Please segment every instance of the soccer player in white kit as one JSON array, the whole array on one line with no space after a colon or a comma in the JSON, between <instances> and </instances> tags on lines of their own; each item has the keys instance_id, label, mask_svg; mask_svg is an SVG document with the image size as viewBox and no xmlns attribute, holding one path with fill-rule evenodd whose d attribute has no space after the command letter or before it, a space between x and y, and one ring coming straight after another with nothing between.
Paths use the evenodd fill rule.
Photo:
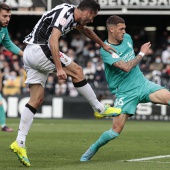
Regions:
<instances>
[{"instance_id":1,"label":"soccer player in white kit","mask_svg":"<svg viewBox=\"0 0 170 170\"><path fill-rule=\"evenodd\" d=\"M67 56L59 51L59 38L67 33L73 29L77 29L86 36L97 43L105 50L109 52L114 49L108 45L103 42L93 31L86 26L87 23L92 23L94 18L97 14L100 9L100 5L94 0L82 0L77 8L73 5L67 4L62 4L57 6L50 11L46 12L41 18L35 26L32 32L26 37L24 41L27 45L24 51L24 66L26 70L27 74L27 78L25 83L29 86L30 90L30 99L21 114L19 129L17 139L9 146L17 156L22 163L26 166L30 166L25 146L26 136L32 124L34 116L38 108L41 104L44 98L44 91L45 83L49 74L56 71L57 77L59 79L67 79L67 75L70 76L75 87L80 94L86 98L89 103L92 107L95 113L100 113L103 117L116 116L121 113L121 109L108 106L103 106L97 99L91 87L87 82L84 77L82 69L79 65L74 62Z\"/></svg>"}]
</instances>

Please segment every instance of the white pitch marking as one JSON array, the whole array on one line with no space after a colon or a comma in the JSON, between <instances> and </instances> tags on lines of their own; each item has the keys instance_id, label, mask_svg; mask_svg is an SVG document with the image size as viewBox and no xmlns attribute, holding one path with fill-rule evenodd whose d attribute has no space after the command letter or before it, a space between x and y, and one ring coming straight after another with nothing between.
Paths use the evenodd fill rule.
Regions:
<instances>
[{"instance_id":1,"label":"white pitch marking","mask_svg":"<svg viewBox=\"0 0 170 170\"><path fill-rule=\"evenodd\" d=\"M149 160L162 158L166 158L170 157L170 155L161 155L159 156L149 157L136 159L126 160L125 161L129 162L133 162L144 161Z\"/></svg>"},{"instance_id":2,"label":"white pitch marking","mask_svg":"<svg viewBox=\"0 0 170 170\"><path fill-rule=\"evenodd\" d=\"M156 161L141 161L145 163L145 162L148 163L159 163L166 164L170 164L170 162L166 162Z\"/></svg>"}]
</instances>

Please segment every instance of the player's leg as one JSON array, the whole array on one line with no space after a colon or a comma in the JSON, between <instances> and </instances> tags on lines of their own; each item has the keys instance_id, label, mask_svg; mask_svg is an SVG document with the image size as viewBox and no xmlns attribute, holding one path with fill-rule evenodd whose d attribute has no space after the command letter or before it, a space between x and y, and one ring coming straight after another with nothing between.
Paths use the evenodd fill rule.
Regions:
<instances>
[{"instance_id":1,"label":"player's leg","mask_svg":"<svg viewBox=\"0 0 170 170\"><path fill-rule=\"evenodd\" d=\"M110 141L117 138L123 129L124 126L127 119L128 119L129 115L125 114L121 114L118 116L113 118L113 122L112 127L110 130L104 132L95 143L92 144L89 148L82 156L80 159L80 161L85 162L85 161L89 161L96 153L99 149L101 147L106 144Z\"/></svg>"},{"instance_id":2,"label":"player's leg","mask_svg":"<svg viewBox=\"0 0 170 170\"><path fill-rule=\"evenodd\" d=\"M34 116L38 108L41 104L44 98L44 89L42 85L40 84L33 84L35 85L30 85L30 99L29 101L25 106L21 114L21 116L19 128L17 139L16 139L19 146L21 147L25 147L25 145L26 137L31 126L33 121Z\"/></svg>"},{"instance_id":3,"label":"player's leg","mask_svg":"<svg viewBox=\"0 0 170 170\"><path fill-rule=\"evenodd\" d=\"M44 98L44 89L45 85L48 75L48 70L44 70L48 67L50 67L49 64L51 63L46 57L43 53L39 45L28 45L24 51L24 67L26 70L27 74L27 78L25 82L26 85L29 86L30 90L30 97L29 101L25 106L21 114L21 116L18 134L17 139L18 145L21 147L25 147L25 144L26 136L29 130L33 120L34 114L35 114L37 109L41 104ZM45 69L43 70L45 71L40 71L41 68ZM37 60L34 60L36 56ZM44 66L42 65L45 64Z\"/></svg>"},{"instance_id":4,"label":"player's leg","mask_svg":"<svg viewBox=\"0 0 170 170\"><path fill-rule=\"evenodd\" d=\"M95 111L101 110L101 112L104 112L104 108L102 104L98 101L95 94L94 93L94 92L89 84L86 80L83 74L83 70L82 70L81 66L80 66L73 62L72 62L66 67L64 67L64 69L67 75L71 76L72 80L73 83L75 87L80 94L86 98L89 103Z\"/></svg>"},{"instance_id":5,"label":"player's leg","mask_svg":"<svg viewBox=\"0 0 170 170\"><path fill-rule=\"evenodd\" d=\"M33 119L38 107L42 102L44 97L44 89L40 84L30 85L30 99L28 103L25 106L21 114L20 122L19 127L18 134L16 140L10 145L10 149L12 149L16 154L20 161L26 166L30 166L30 163L27 156L27 152L25 146L26 137L29 131L33 121Z\"/></svg>"},{"instance_id":6,"label":"player's leg","mask_svg":"<svg viewBox=\"0 0 170 170\"><path fill-rule=\"evenodd\" d=\"M36 55L36 53L37 49L31 46L30 45L27 49L26 47L26 53L24 50L24 66L26 70L27 74L27 78L25 82L30 88L30 98L29 102L25 105L21 113L21 115L18 133L16 140L10 145L10 149L14 152L22 163L26 166L30 166L30 163L27 156L27 152L25 146L26 137L29 131L33 121L33 119L38 107L40 106L44 98L44 87L48 76L48 72L39 72L39 68L38 69L33 66L35 66L39 67L40 65L38 65L41 60L40 60L43 55L41 53ZM35 61L35 56L39 58ZM32 55L31 53L35 53L34 57L34 54ZM48 63L43 61L42 61L46 64ZM39 61L38 62L38 63L35 62ZM45 65L44 68L45 70Z\"/></svg>"},{"instance_id":7,"label":"player's leg","mask_svg":"<svg viewBox=\"0 0 170 170\"><path fill-rule=\"evenodd\" d=\"M101 147L106 144L110 141L117 138L120 134L123 129L126 122L129 117L135 114L136 107L138 103L138 88L135 92L135 90L132 91L132 90L119 94L118 92L116 95L117 97L114 103L117 108L118 106L122 110L120 115L116 117L113 118L112 128L109 130L103 133L95 143L91 145L89 149L83 154L80 160L81 161L87 161L91 159L95 154L98 150ZM126 114L127 113L129 114Z\"/></svg>"},{"instance_id":8,"label":"player's leg","mask_svg":"<svg viewBox=\"0 0 170 170\"><path fill-rule=\"evenodd\" d=\"M2 100L0 100L0 124L2 128L5 126L6 126L6 118L4 110L2 103ZM2 98L1 94L0 93L0 98Z\"/></svg>"},{"instance_id":9,"label":"player's leg","mask_svg":"<svg viewBox=\"0 0 170 170\"><path fill-rule=\"evenodd\" d=\"M13 129L8 127L6 124L6 116L3 105L2 100L2 96L0 93L0 123L2 131L8 132L12 132L13 130Z\"/></svg>"},{"instance_id":10,"label":"player's leg","mask_svg":"<svg viewBox=\"0 0 170 170\"><path fill-rule=\"evenodd\" d=\"M170 92L168 90L164 89L160 89L160 90L154 92L149 95L150 101L154 103L161 104L169 105L170 107Z\"/></svg>"},{"instance_id":11,"label":"player's leg","mask_svg":"<svg viewBox=\"0 0 170 170\"><path fill-rule=\"evenodd\" d=\"M0 92L0 125L2 129L2 131L8 132L12 132L13 130L13 129L6 126L6 117L3 105L2 100L2 96ZM2 73L0 70L0 90L2 90Z\"/></svg>"},{"instance_id":12,"label":"player's leg","mask_svg":"<svg viewBox=\"0 0 170 170\"><path fill-rule=\"evenodd\" d=\"M64 54L62 54L63 56L64 57L61 59L62 63L67 67L63 67L64 71L65 69L66 74L72 78L72 81L75 87L80 94L86 98L86 99L92 107L95 112L97 113L101 113L103 114L102 117L106 117L104 116L110 117L119 115L121 111L121 109L117 108L109 107L105 106L99 102L93 90L89 84L86 80L83 73L82 67L77 64L69 60L71 59ZM65 58L67 62L66 64L64 59L63 59L64 58Z\"/></svg>"},{"instance_id":13,"label":"player's leg","mask_svg":"<svg viewBox=\"0 0 170 170\"><path fill-rule=\"evenodd\" d=\"M146 79L144 84L142 86L139 92L140 94L140 103L152 102L157 104L161 104L168 105L170 106L170 92L164 87L157 84Z\"/></svg>"},{"instance_id":14,"label":"player's leg","mask_svg":"<svg viewBox=\"0 0 170 170\"><path fill-rule=\"evenodd\" d=\"M12 149L16 154L19 159L25 166L29 166L31 165L29 161L27 156L27 152L25 147L26 137L28 133L33 122L33 119L38 107L40 106L44 98L44 86L43 86L40 84L34 84L30 85L30 98L29 102L25 105L21 113L21 115L19 127L18 134L16 140L10 145L10 149ZM38 79L41 79L41 74L41 73L37 74L36 73ZM46 75L44 75L42 76L46 77ZM42 78L42 79L43 81L44 79ZM29 80L29 75L28 78ZM33 80L35 80L34 78Z\"/></svg>"}]
</instances>

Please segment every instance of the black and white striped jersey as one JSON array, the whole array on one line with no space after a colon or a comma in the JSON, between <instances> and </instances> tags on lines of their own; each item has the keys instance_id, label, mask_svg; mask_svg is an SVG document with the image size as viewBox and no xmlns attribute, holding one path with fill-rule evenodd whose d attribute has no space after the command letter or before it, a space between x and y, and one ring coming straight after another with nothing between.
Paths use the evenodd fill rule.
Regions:
<instances>
[{"instance_id":1,"label":"black and white striped jersey","mask_svg":"<svg viewBox=\"0 0 170 170\"><path fill-rule=\"evenodd\" d=\"M51 10L44 13L40 20L38 22L33 29L33 31L27 36L25 38L24 42L30 44L48 44L48 41L50 37L53 27L55 27L59 29L61 31L62 35L64 35L73 29L78 24L74 19L74 12L75 6L73 5L68 4L64 3L64 4L59 5L54 8Z\"/></svg>"}]
</instances>

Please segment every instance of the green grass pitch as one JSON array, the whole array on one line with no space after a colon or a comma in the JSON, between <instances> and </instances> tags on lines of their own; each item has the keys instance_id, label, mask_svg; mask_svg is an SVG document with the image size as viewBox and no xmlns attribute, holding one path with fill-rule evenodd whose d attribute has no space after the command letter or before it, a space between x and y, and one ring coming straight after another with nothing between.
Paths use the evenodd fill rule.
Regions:
<instances>
[{"instance_id":1,"label":"green grass pitch","mask_svg":"<svg viewBox=\"0 0 170 170\"><path fill-rule=\"evenodd\" d=\"M121 135L115 140L110 142L99 150L95 156L88 162L78 162L81 156L96 139L105 131L110 129L111 125L111 120L79 120L47 119L35 119L28 135L26 144L28 151L28 156L32 166L27 169L31 170L103 170L170 170L170 157L140 161L128 162L127 160L165 155L170 155L170 122L156 122L128 121ZM17 156L8 149L10 144L15 140L19 123L19 119L7 119L8 125L14 128L15 131L11 133L1 132L0 130L0 170L25 170L26 168L17 160Z\"/></svg>"}]
</instances>

